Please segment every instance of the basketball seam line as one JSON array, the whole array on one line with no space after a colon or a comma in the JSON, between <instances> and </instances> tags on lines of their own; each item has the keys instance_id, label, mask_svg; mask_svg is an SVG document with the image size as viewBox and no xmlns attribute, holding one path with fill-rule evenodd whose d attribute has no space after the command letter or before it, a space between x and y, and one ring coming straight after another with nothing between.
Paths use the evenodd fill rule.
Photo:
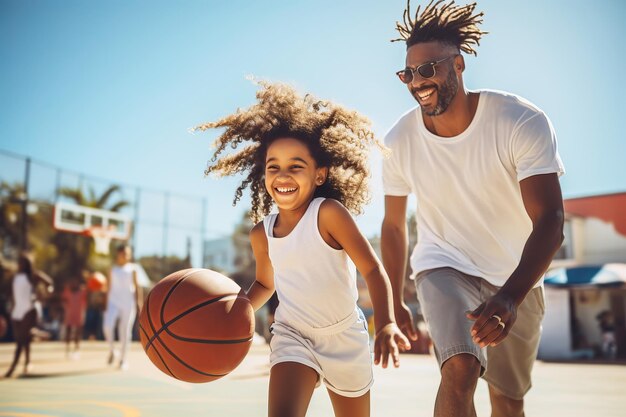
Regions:
<instances>
[{"instance_id":1,"label":"basketball seam line","mask_svg":"<svg viewBox=\"0 0 626 417\"><path fill-rule=\"evenodd\" d=\"M194 343L215 344L236 344L243 343L251 341L253 337L242 339L219 340L205 339L198 339L182 337L177 335L166 328L165 331L167 334L178 340Z\"/></svg>"},{"instance_id":2,"label":"basketball seam line","mask_svg":"<svg viewBox=\"0 0 626 417\"><path fill-rule=\"evenodd\" d=\"M147 298L146 304L148 320L152 331L153 335L149 340L146 349L150 347L153 342L156 337L157 339L162 330L163 327L157 332L153 324L151 314L150 315L149 302L150 296L152 295L152 291ZM188 275L186 273L183 277L179 278L179 280L169 289L167 294L163 301L159 314L161 321L161 326L163 326L163 312L164 306L171 294L177 286L181 284L183 280L185 280Z\"/></svg>"},{"instance_id":3,"label":"basketball seam line","mask_svg":"<svg viewBox=\"0 0 626 417\"><path fill-rule=\"evenodd\" d=\"M213 377L222 377L226 375L227 375L227 373L223 374L213 374L205 372L202 371L190 365L181 359L165 345L165 344L160 338L158 339L157 339L165 349L173 358L186 367L191 370L195 372L206 376ZM179 379L181 378L176 378Z\"/></svg>"},{"instance_id":4,"label":"basketball seam line","mask_svg":"<svg viewBox=\"0 0 626 417\"><path fill-rule=\"evenodd\" d=\"M170 336L178 340L194 343L217 344L237 344L251 341L253 337L249 337L240 339L218 340L212 339L205 339L189 338L177 335L169 329L169 326L179 319L180 317L185 315L200 308L223 299L230 296L238 296L238 294L227 294L214 299L210 300L195 306L177 316L164 325L159 331L159 335L164 330Z\"/></svg>"},{"instance_id":5,"label":"basketball seam line","mask_svg":"<svg viewBox=\"0 0 626 417\"><path fill-rule=\"evenodd\" d=\"M164 330L169 335L177 339L192 342L196 342L212 344L229 344L240 343L251 340L252 338L233 340L225 340L227 341L217 340L189 339L177 335L171 332L168 327L173 324L185 315L203 307L219 301L223 298L237 294L227 294L229 295L224 295L211 300L206 301L195 306L181 313L166 323L164 323L162 312L161 315L161 320L162 326L150 339L149 344L151 344L156 337L157 339ZM164 300L163 305L166 305L166 300Z\"/></svg>"},{"instance_id":6,"label":"basketball seam line","mask_svg":"<svg viewBox=\"0 0 626 417\"><path fill-rule=\"evenodd\" d=\"M146 306L145 304L147 319L148 317L148 322L153 333L155 333L155 328L152 322L149 306L150 300L152 293L149 293L147 298L146 301ZM169 368L156 349L156 347L154 347L155 352L157 352L157 353L165 365L168 370L174 378L179 379ZM147 352L151 345L151 343L150 338L148 343L144 349L147 355ZM166 349L167 351L167 347L164 346Z\"/></svg>"},{"instance_id":7,"label":"basketball seam line","mask_svg":"<svg viewBox=\"0 0 626 417\"><path fill-rule=\"evenodd\" d=\"M178 379L173 373L168 366L157 349L156 346L152 346L155 352L165 367L172 377ZM139 324L139 328L145 335L148 340L150 338L149 337L146 331L141 324ZM147 349L150 347L145 347L144 349L147 354Z\"/></svg>"},{"instance_id":8,"label":"basketball seam line","mask_svg":"<svg viewBox=\"0 0 626 417\"><path fill-rule=\"evenodd\" d=\"M213 377L222 377L228 374L213 374L201 371L190 365L184 361L177 355L168 348L160 338L156 340L161 344L161 345L170 355L172 357L181 364L191 370L202 375ZM177 379L182 380L181 378L175 376L169 368L161 357L161 354L159 356L170 373ZM156 342L153 347L155 351L158 354L156 347Z\"/></svg>"},{"instance_id":9,"label":"basketball seam line","mask_svg":"<svg viewBox=\"0 0 626 417\"><path fill-rule=\"evenodd\" d=\"M159 335L165 330L167 334L179 340L195 343L216 344L237 344L252 341L253 335L247 338L232 340L212 340L188 338L177 335L170 330L168 327L183 316L205 306L221 300L229 296L239 296L239 293L232 293L223 295L196 305L181 313L166 323L164 323L164 309L167 301L179 285L192 274L188 273L179 279L170 289L164 299L161 307L159 315L161 323L161 327L157 333L151 338L150 343L152 343L153 339Z\"/></svg>"},{"instance_id":10,"label":"basketball seam line","mask_svg":"<svg viewBox=\"0 0 626 417\"><path fill-rule=\"evenodd\" d=\"M162 329L161 329L157 333L153 324L148 304L150 296L153 293L151 292L148 297L148 300L146 304L148 320L151 328L153 332L153 336L149 340L146 349L148 349L153 343L155 336L157 339ZM178 280L169 290L163 302L163 306L161 307L161 311L159 312L159 316L161 319L161 325L163 325L163 318L162 320L163 312L163 307L169 297L173 291L188 275L187 273L180 278Z\"/></svg>"},{"instance_id":11,"label":"basketball seam line","mask_svg":"<svg viewBox=\"0 0 626 417\"><path fill-rule=\"evenodd\" d=\"M189 369L195 372L206 376L215 377L221 377L227 374L218 375L220 374L210 374L199 370L186 363L170 350L161 339L157 337L157 339L161 344L166 351L176 360L183 365ZM155 329L149 312L149 307L150 293L146 301L146 310L148 318L148 321L154 334ZM175 287L176 286L186 277L182 277L180 281L176 283ZM176 376L170 371L173 377L180 380L180 378ZM149 346L146 347L146 353ZM156 353L156 346L155 351Z\"/></svg>"}]
</instances>

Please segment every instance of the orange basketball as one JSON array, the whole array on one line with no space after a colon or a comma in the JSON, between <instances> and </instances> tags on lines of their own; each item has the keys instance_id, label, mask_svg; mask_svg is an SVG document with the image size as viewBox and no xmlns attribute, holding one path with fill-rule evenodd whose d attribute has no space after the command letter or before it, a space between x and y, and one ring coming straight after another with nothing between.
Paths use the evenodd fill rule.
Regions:
<instances>
[{"instance_id":1,"label":"orange basketball","mask_svg":"<svg viewBox=\"0 0 626 417\"><path fill-rule=\"evenodd\" d=\"M233 281L224 275L208 269L186 269L171 274L157 283L148 295L139 316L139 329L141 343L150 360L163 372L177 379L195 383L212 381L227 375L242 361L250 348L254 331L254 311L244 291Z\"/></svg>"},{"instance_id":2,"label":"orange basketball","mask_svg":"<svg viewBox=\"0 0 626 417\"><path fill-rule=\"evenodd\" d=\"M90 275L87 281L87 288L91 291L102 291L106 289L106 277L101 273L97 271Z\"/></svg>"}]
</instances>

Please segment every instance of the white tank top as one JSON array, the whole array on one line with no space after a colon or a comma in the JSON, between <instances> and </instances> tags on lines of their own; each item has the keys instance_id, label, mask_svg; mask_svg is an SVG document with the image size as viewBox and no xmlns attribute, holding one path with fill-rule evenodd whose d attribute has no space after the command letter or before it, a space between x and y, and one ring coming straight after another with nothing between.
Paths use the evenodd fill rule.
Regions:
<instances>
[{"instance_id":1,"label":"white tank top","mask_svg":"<svg viewBox=\"0 0 626 417\"><path fill-rule=\"evenodd\" d=\"M122 266L114 265L111 270L111 277L110 288L108 296L108 304L123 308L127 308L132 307L135 303L135 286L133 280L133 273L135 270L135 264L129 262Z\"/></svg>"},{"instance_id":2,"label":"white tank top","mask_svg":"<svg viewBox=\"0 0 626 417\"><path fill-rule=\"evenodd\" d=\"M33 287L25 273L19 272L14 277L12 285L14 304L11 315L12 319L21 321L27 312L34 308L33 295Z\"/></svg>"},{"instance_id":3,"label":"white tank top","mask_svg":"<svg viewBox=\"0 0 626 417\"><path fill-rule=\"evenodd\" d=\"M292 231L287 236L280 238L273 237L273 228L278 214L270 214L264 218L264 226L267 237L269 255L274 271L274 282L279 301L279 305L275 313L276 322L283 323L295 328L302 326L317 328L327 327L337 323L354 313L357 308L356 303L358 296L356 281L356 269L344 250L334 249L325 242L319 231L318 224L318 212L324 198L315 198L309 205L306 212Z\"/></svg>"}]
</instances>

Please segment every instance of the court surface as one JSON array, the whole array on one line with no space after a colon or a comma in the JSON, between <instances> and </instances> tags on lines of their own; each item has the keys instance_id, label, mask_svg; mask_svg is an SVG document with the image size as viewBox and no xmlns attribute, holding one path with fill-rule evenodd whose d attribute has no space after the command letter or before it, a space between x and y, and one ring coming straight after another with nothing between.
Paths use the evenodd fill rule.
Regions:
<instances>
[{"instance_id":1,"label":"court surface","mask_svg":"<svg viewBox=\"0 0 626 417\"><path fill-rule=\"evenodd\" d=\"M16 370L17 377L0 380L0 416L31 417L65 416L98 417L184 417L207 416L248 417L265 416L269 369L268 365L269 349L266 344L255 344L240 367L223 379L205 384L189 384L177 381L163 374L148 361L139 344L132 344L129 370L121 371L106 365L107 350L104 342L84 342L80 360L65 359L64 344L56 342L34 343L32 356L34 368L30 376L19 376L20 366ZM527 415L532 417L577 416L612 417L623 416L626 409L626 366L618 365L561 364L537 362L534 374L534 386L527 398ZM401 369L375 369L376 381L372 391L372 416L387 417L431 416L439 378L434 357L418 355L401 355ZM332 409L325 389L319 387L314 394L307 417L332 417ZM486 385L481 380L476 397L478 416L489 416L489 409ZM0 344L0 372L4 373L10 361L14 344Z\"/></svg>"}]
</instances>

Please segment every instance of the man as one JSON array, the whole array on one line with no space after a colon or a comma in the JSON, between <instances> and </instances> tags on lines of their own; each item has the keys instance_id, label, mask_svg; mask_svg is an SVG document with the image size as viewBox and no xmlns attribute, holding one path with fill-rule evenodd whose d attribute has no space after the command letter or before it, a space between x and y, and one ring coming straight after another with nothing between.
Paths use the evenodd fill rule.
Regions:
<instances>
[{"instance_id":1,"label":"man","mask_svg":"<svg viewBox=\"0 0 626 417\"><path fill-rule=\"evenodd\" d=\"M563 209L558 175L565 173L557 151L555 134L546 115L529 102L513 94L491 91L467 91L463 84L464 59L460 52L476 54L475 48L484 32L479 29L482 13L474 14L475 4L460 6L440 1L430 4L412 20L408 8L398 29L407 46L406 68L397 73L419 105L402 116L386 136L386 145L393 151L384 163L385 215L382 227L382 259L393 284L396 320L406 334L415 340L416 335L410 312L402 297L407 248L405 220L408 194L414 194L417 199L418 242L410 259L420 306L433 341L442 376L435 404L435 416L475 416L473 396L480 375L488 382L493 416L523 416L523 397L531 387L530 374L537 351L544 308L542 276L562 241Z\"/></svg>"}]
</instances>

